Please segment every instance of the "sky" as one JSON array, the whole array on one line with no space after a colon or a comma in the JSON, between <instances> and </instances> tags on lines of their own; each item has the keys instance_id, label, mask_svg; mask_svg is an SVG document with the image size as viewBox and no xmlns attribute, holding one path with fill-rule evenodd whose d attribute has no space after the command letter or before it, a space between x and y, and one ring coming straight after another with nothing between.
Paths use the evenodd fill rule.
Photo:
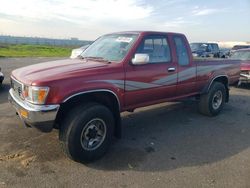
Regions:
<instances>
[{"instance_id":1,"label":"sky","mask_svg":"<svg viewBox=\"0 0 250 188\"><path fill-rule=\"evenodd\" d=\"M0 13L0 35L29 36L38 37L61 38L70 38L75 37L84 40L94 40L99 36L110 32L136 30L152 30L184 33L191 42L200 41L250 41L250 0L168 0L74 0L1 0Z\"/></svg>"}]
</instances>

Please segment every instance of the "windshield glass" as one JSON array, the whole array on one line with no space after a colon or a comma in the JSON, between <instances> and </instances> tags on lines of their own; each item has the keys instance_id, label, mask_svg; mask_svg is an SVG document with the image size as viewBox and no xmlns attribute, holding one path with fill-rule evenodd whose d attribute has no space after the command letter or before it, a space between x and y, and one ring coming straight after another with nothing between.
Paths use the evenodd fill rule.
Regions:
<instances>
[{"instance_id":1,"label":"windshield glass","mask_svg":"<svg viewBox=\"0 0 250 188\"><path fill-rule=\"evenodd\" d=\"M250 60L250 51L237 51L239 52L234 52L231 57L231 59L240 60Z\"/></svg>"},{"instance_id":2,"label":"windshield glass","mask_svg":"<svg viewBox=\"0 0 250 188\"><path fill-rule=\"evenodd\" d=\"M207 44L203 43L191 43L190 46L192 52L195 51L206 51L207 48Z\"/></svg>"},{"instance_id":3,"label":"windshield glass","mask_svg":"<svg viewBox=\"0 0 250 188\"><path fill-rule=\"evenodd\" d=\"M81 55L84 58L94 58L103 59L109 61L116 61L118 62L122 60L126 55L132 46L133 42L134 43L138 36L138 34L109 34L111 35L106 35L101 37L98 39L85 50Z\"/></svg>"},{"instance_id":4,"label":"windshield glass","mask_svg":"<svg viewBox=\"0 0 250 188\"><path fill-rule=\"evenodd\" d=\"M219 51L219 47L218 44L210 43L212 44L210 44L213 51Z\"/></svg>"}]
</instances>

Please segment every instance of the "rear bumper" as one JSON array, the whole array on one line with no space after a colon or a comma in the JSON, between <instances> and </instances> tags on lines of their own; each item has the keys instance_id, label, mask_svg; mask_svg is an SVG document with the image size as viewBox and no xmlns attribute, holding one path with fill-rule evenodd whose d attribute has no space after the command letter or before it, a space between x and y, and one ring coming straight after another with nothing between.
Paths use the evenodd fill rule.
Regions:
<instances>
[{"instance_id":1,"label":"rear bumper","mask_svg":"<svg viewBox=\"0 0 250 188\"><path fill-rule=\"evenodd\" d=\"M23 100L16 96L13 90L14 89L10 89L8 99L10 103L14 108L24 124L27 125L35 127L44 132L48 132L52 130L53 128L57 113L59 109L60 105L54 104L56 105L37 105L31 104Z\"/></svg>"},{"instance_id":2,"label":"rear bumper","mask_svg":"<svg viewBox=\"0 0 250 188\"><path fill-rule=\"evenodd\" d=\"M4 76L2 72L0 72L0 83L2 83L4 79Z\"/></svg>"}]
</instances>

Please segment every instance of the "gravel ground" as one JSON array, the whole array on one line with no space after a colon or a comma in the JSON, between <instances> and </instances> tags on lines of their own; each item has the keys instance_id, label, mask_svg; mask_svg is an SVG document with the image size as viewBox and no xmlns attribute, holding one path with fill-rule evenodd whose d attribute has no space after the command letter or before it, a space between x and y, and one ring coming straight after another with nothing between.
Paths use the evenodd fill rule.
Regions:
<instances>
[{"instance_id":1,"label":"gravel ground","mask_svg":"<svg viewBox=\"0 0 250 188\"><path fill-rule=\"evenodd\" d=\"M200 115L197 111L196 101L186 101L179 103L166 103L139 109L132 113L122 113L123 138L115 141L105 157L94 163L85 165L74 162L65 157L60 148L58 140L58 132L44 133L39 132L35 129L23 127L20 121L7 101L7 95L9 87L9 75L12 70L19 67L54 59L50 58L0 58L0 65L6 77L3 85L0 90L0 187L120 187L124 188L129 187L202 187L250 187L250 87L232 88L230 101L219 116L212 118Z\"/></svg>"}]
</instances>

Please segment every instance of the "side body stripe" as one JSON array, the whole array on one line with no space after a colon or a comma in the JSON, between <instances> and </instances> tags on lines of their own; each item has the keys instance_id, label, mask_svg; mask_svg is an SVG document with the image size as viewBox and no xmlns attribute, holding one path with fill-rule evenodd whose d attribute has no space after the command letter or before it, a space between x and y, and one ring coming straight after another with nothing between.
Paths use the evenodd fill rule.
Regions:
<instances>
[{"instance_id":1,"label":"side body stripe","mask_svg":"<svg viewBox=\"0 0 250 188\"><path fill-rule=\"evenodd\" d=\"M223 68L229 67L232 65L228 64L230 65L209 65L193 67L184 70L178 73L173 74L169 76L166 76L158 80L156 80L150 83L134 81L130 80L97 80L95 81L110 83L121 89L125 90L126 91L133 91L137 90L146 89L157 87L159 87L163 85L166 86L174 83L177 82L177 77L179 82L180 81L184 81L194 77L194 72L198 71L197 72L197 76L201 76L208 73L213 71L214 70L222 69Z\"/></svg>"}]
</instances>

